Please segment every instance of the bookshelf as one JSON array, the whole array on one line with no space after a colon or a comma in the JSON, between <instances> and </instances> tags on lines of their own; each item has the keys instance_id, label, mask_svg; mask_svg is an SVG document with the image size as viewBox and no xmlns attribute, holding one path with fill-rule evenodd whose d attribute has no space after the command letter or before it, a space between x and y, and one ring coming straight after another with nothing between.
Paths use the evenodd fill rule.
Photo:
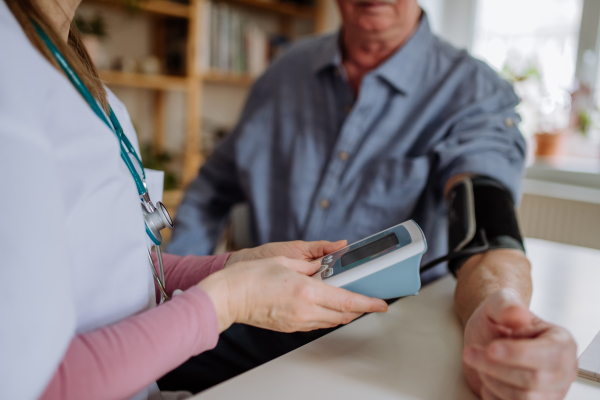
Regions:
<instances>
[{"instance_id":1,"label":"bookshelf","mask_svg":"<svg viewBox=\"0 0 600 400\"><path fill-rule=\"evenodd\" d=\"M307 6L302 6L274 1L252 0L222 0L222 1L272 13L282 15L298 18L314 18L316 13L317 7ZM136 10L166 16L185 18L190 18L191 5L176 3L166 0L142 0L134 6ZM121 8L125 7L122 1L116 0L87 0L88 3L93 3L105 5L111 7L117 7Z\"/></svg>"},{"instance_id":2,"label":"bookshelf","mask_svg":"<svg viewBox=\"0 0 600 400\"><path fill-rule=\"evenodd\" d=\"M100 78L109 85L153 90L155 94L153 105L153 118L154 134L152 140L153 151L159 153L164 150L165 136L165 91L179 91L184 93L186 98L185 115L185 137L182 151L181 176L182 189L196 176L198 169L204 161L201 146L201 124L203 87L205 83L246 87L253 83L254 77L248 74L237 74L211 69L203 70L202 49L203 41L202 34L207 0L191 0L186 4L162 0L84 0L87 3L139 13L144 13L158 19L157 30L153 34L157 56L164 59L164 48L160 36L160 18L178 18L186 20L188 25L185 49L185 76L150 75L107 70L100 70ZM295 19L306 19L312 21L313 31L318 34L324 30L326 0L316 0L315 6L304 6L272 0L268 1L258 0L218 0L219 3L224 3L257 13L265 13L277 19L280 33L291 36L292 26Z\"/></svg>"},{"instance_id":3,"label":"bookshelf","mask_svg":"<svg viewBox=\"0 0 600 400\"><path fill-rule=\"evenodd\" d=\"M183 77L164 75L149 75L138 73L127 73L118 71L102 70L99 73L101 80L110 85L159 90L171 90L186 91L188 88L186 79ZM211 83L241 86L250 86L254 81L254 77L248 74L240 74L226 73L216 70L210 70L203 73L201 76L202 81Z\"/></svg>"},{"instance_id":4,"label":"bookshelf","mask_svg":"<svg viewBox=\"0 0 600 400\"><path fill-rule=\"evenodd\" d=\"M251 75L247 74L238 74L226 73L216 70L210 70L201 75L204 82L219 84L224 84L240 86L249 86L253 83L255 78Z\"/></svg>"},{"instance_id":5,"label":"bookshelf","mask_svg":"<svg viewBox=\"0 0 600 400\"><path fill-rule=\"evenodd\" d=\"M99 72L101 80L110 85L123 86L159 90L179 90L184 91L188 89L187 80L185 77L172 76L166 75L150 75L138 73L128 73L117 71L103 70Z\"/></svg>"},{"instance_id":6,"label":"bookshelf","mask_svg":"<svg viewBox=\"0 0 600 400\"><path fill-rule=\"evenodd\" d=\"M85 3L93 3L116 8L128 8L133 11L137 11L137 10L163 16L169 16L183 18L190 18L190 6L186 4L175 3L167 0L143 0L135 3L135 5L129 6L126 5L125 1L121 0L86 0Z\"/></svg>"}]
</instances>

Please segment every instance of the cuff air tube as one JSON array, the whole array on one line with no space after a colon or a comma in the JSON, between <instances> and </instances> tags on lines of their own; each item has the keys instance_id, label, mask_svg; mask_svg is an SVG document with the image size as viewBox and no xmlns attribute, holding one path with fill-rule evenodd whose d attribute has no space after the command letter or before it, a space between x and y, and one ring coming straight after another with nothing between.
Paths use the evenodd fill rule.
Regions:
<instances>
[{"instance_id":1,"label":"cuff air tube","mask_svg":"<svg viewBox=\"0 0 600 400\"><path fill-rule=\"evenodd\" d=\"M495 180L485 177L467 177L453 186L448 195L449 225L448 242L449 254L434 260L421 268L421 273L444 261L448 261L449 270L455 275L457 271L470 256L495 249L507 248L525 251L515 212L515 206L510 192Z\"/></svg>"}]
</instances>

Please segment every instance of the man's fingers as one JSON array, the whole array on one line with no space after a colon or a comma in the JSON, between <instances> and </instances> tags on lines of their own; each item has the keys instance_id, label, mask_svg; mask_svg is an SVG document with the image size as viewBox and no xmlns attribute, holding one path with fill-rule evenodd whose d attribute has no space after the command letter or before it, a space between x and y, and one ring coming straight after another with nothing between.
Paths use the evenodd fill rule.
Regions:
<instances>
[{"instance_id":1,"label":"man's fingers","mask_svg":"<svg viewBox=\"0 0 600 400\"><path fill-rule=\"evenodd\" d=\"M386 312L388 307L384 300L372 298L351 292L347 290L327 285L323 282L317 281L314 283L320 286L316 292L316 304L329 309L340 312L355 312L359 313L382 312Z\"/></svg>"},{"instance_id":2,"label":"man's fingers","mask_svg":"<svg viewBox=\"0 0 600 400\"><path fill-rule=\"evenodd\" d=\"M504 400L557 400L562 399L563 394L562 391L540 390L525 390L506 384L503 382L487 375L481 373L480 377L484 386L492 395L496 396L496 398Z\"/></svg>"},{"instance_id":3,"label":"man's fingers","mask_svg":"<svg viewBox=\"0 0 600 400\"><path fill-rule=\"evenodd\" d=\"M505 365L523 368L546 369L550 366L554 366L563 369L575 367L566 364L575 359L576 347L568 338L562 338L558 339L550 336L541 336L533 339L502 339L496 340L487 347L486 353L489 358L494 361Z\"/></svg>"},{"instance_id":4,"label":"man's fingers","mask_svg":"<svg viewBox=\"0 0 600 400\"><path fill-rule=\"evenodd\" d=\"M487 388L484 386L482 389L481 394L482 400L504 400L497 396Z\"/></svg>"},{"instance_id":5,"label":"man's fingers","mask_svg":"<svg viewBox=\"0 0 600 400\"><path fill-rule=\"evenodd\" d=\"M521 368L503 365L495 362L487 358L485 349L482 347L469 346L463 350L463 359L466 364L475 369L480 373L484 374L510 385L523 389L550 389L561 385L560 379L555 372L549 371L542 371L526 368Z\"/></svg>"},{"instance_id":6,"label":"man's fingers","mask_svg":"<svg viewBox=\"0 0 600 400\"><path fill-rule=\"evenodd\" d=\"M341 240L336 242L322 241L305 242L307 247L307 250L312 257L313 258L318 258L330 253L334 252L348 245L346 240Z\"/></svg>"}]
</instances>

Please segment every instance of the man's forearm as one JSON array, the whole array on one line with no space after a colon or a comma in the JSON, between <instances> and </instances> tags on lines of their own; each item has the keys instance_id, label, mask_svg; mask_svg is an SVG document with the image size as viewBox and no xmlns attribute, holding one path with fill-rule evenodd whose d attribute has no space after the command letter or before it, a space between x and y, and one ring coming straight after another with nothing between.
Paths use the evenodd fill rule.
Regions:
<instances>
[{"instance_id":1,"label":"man's forearm","mask_svg":"<svg viewBox=\"0 0 600 400\"><path fill-rule=\"evenodd\" d=\"M509 249L490 250L484 254L472 256L457 272L457 287L455 293L455 304L456 310L464 326L473 313L485 299L498 290L504 288L512 289L518 293L525 306L529 305L531 298L532 288L530 270L530 264L525 255L521 251Z\"/></svg>"}]
</instances>

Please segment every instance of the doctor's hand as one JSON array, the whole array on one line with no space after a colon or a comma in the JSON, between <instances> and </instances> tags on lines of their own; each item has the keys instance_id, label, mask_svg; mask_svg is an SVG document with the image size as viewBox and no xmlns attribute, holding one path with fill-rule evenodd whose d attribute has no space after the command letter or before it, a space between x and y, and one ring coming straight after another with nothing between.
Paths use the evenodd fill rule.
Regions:
<instances>
[{"instance_id":1,"label":"doctor's hand","mask_svg":"<svg viewBox=\"0 0 600 400\"><path fill-rule=\"evenodd\" d=\"M292 259L307 261L311 261L338 250L346 246L348 241L342 240L337 242L319 241L308 242L302 241L295 241L270 243L250 249L245 249L232 253L224 266L226 267L240 261L249 261L282 256Z\"/></svg>"},{"instance_id":2,"label":"doctor's hand","mask_svg":"<svg viewBox=\"0 0 600 400\"><path fill-rule=\"evenodd\" d=\"M320 266L314 263L280 256L259 260L240 262L209 276L197 285L204 289L212 300L217 312L220 333L234 323L241 323L272 330L284 332L307 331L322 328L327 328L348 323L364 313L371 312L387 312L387 304L382 300L371 298L329 285L321 281L307 276L316 272Z\"/></svg>"},{"instance_id":3,"label":"doctor's hand","mask_svg":"<svg viewBox=\"0 0 600 400\"><path fill-rule=\"evenodd\" d=\"M467 379L473 391L485 400L552 399L563 399L577 374L576 344L567 330L539 319L524 306L516 292L509 289L503 289L489 296L472 315L465 326L463 358L463 365Z\"/></svg>"}]
</instances>

